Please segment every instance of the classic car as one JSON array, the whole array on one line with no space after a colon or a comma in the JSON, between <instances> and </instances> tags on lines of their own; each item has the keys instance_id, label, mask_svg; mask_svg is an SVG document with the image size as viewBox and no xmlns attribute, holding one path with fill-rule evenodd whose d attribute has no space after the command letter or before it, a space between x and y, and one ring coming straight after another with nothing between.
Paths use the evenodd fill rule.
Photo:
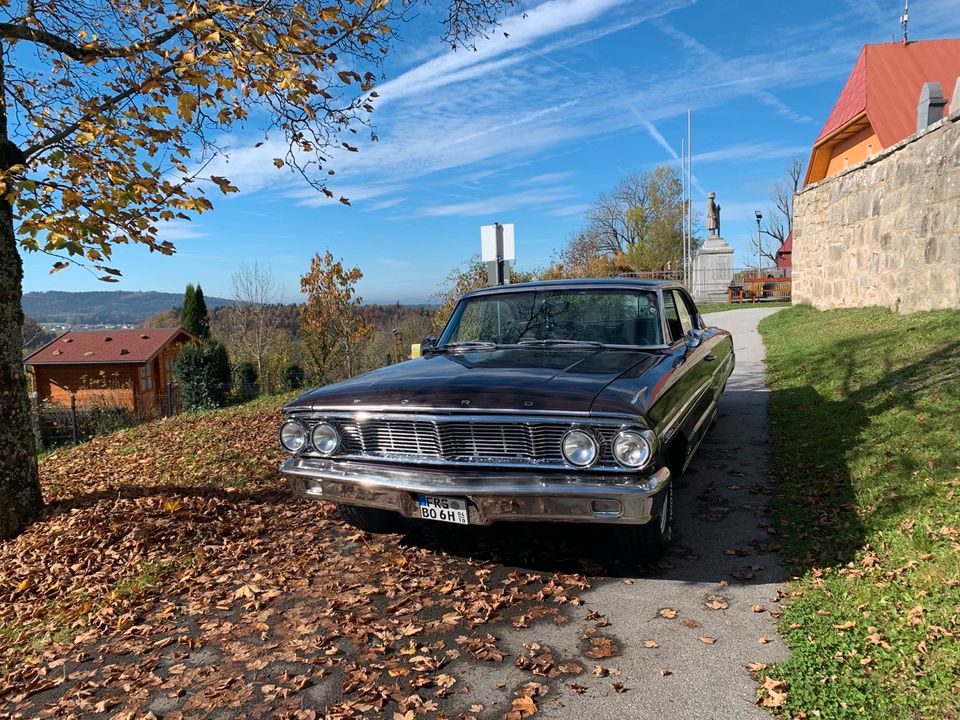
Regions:
<instances>
[{"instance_id":1,"label":"classic car","mask_svg":"<svg viewBox=\"0 0 960 720\"><path fill-rule=\"evenodd\" d=\"M654 559L663 554L670 540L673 509L672 481L684 471L716 416L718 401L736 362L730 333L706 325L684 287L670 282L633 279L590 279L537 282L491 287L463 295L439 337L426 339L420 357L309 391L285 406L279 442L290 455L280 468L300 495L335 502L346 521L371 532L397 530L403 518L483 525L504 521L544 521L609 524L624 550Z\"/></svg>"}]
</instances>

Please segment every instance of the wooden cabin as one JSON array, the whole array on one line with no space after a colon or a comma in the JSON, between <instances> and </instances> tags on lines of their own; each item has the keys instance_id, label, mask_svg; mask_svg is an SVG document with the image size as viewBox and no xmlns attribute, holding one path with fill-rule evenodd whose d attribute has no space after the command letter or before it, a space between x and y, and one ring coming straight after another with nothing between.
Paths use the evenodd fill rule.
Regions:
<instances>
[{"instance_id":1,"label":"wooden cabin","mask_svg":"<svg viewBox=\"0 0 960 720\"><path fill-rule=\"evenodd\" d=\"M73 395L78 406L98 404L127 408L145 417L157 417L167 412L167 383L172 382L174 364L181 347L197 338L181 327L172 328L90 331L68 331L27 357L24 362L32 376L34 388L40 401L69 406Z\"/></svg>"}]
</instances>

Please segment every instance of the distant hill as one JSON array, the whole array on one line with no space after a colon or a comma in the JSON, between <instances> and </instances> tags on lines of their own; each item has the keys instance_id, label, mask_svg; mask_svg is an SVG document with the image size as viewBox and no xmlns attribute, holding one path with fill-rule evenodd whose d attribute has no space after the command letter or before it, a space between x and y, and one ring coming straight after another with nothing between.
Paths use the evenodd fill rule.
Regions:
<instances>
[{"instance_id":1,"label":"distant hill","mask_svg":"<svg viewBox=\"0 0 960 720\"><path fill-rule=\"evenodd\" d=\"M23 297L23 309L25 314L42 323L61 323L73 325L120 324L140 324L150 316L182 305L183 293L115 291L67 292L63 291L27 292ZM233 304L232 300L216 297L204 296L209 309Z\"/></svg>"}]
</instances>

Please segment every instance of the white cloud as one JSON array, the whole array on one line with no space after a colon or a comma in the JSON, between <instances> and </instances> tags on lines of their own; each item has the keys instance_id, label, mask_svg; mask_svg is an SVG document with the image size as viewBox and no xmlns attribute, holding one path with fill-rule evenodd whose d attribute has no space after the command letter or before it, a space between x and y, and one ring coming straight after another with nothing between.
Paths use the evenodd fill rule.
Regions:
<instances>
[{"instance_id":1,"label":"white cloud","mask_svg":"<svg viewBox=\"0 0 960 720\"><path fill-rule=\"evenodd\" d=\"M561 31L593 21L605 12L628 2L628 0L549 0L526 11L505 18L496 32L487 39L477 43L475 52L462 50L448 52L432 59L397 77L378 86L377 91L381 97L380 104L438 88L451 83L473 78L521 61L522 57L517 56L495 63L487 62L504 54L514 52L536 41ZM463 72L470 67L471 72Z\"/></svg>"},{"instance_id":2,"label":"white cloud","mask_svg":"<svg viewBox=\"0 0 960 720\"><path fill-rule=\"evenodd\" d=\"M468 217L472 216L491 215L517 208L542 205L567 199L574 196L575 192L566 188L555 188L553 189L539 189L502 195L457 203L430 205L422 208L416 215L431 217L454 216L461 216Z\"/></svg>"},{"instance_id":3,"label":"white cloud","mask_svg":"<svg viewBox=\"0 0 960 720\"><path fill-rule=\"evenodd\" d=\"M556 217L565 217L578 215L582 215L590 208L590 204L586 203L581 203L579 204L567 205L554 208L547 210L545 214Z\"/></svg>"},{"instance_id":4,"label":"white cloud","mask_svg":"<svg viewBox=\"0 0 960 720\"><path fill-rule=\"evenodd\" d=\"M374 116L380 142L358 141L360 153L331 152L329 165L339 172L328 180L331 191L369 209L387 209L406 199L403 214L417 213L417 206L434 201L421 214L437 214L451 208L483 214L507 200L496 177L510 178L508 170L535 163L551 151L638 129L645 131L672 162L678 159L679 139L673 144L660 129L679 125L691 105L698 113L745 96L787 118L792 110L771 93L802 87L849 71L849 48L835 44L837 34L803 45L755 47L747 54L723 58L660 18L692 1L616 0L549 0L531 8L525 21L514 15L502 27L511 37L499 35L478 43L478 52L447 52L426 61L377 88L388 101ZM311 207L339 207L292 175L272 168L272 158L282 156L286 149L272 139L257 148L240 145L229 160L211 171L229 177L245 192L277 184L287 196ZM576 53L569 50L589 39L652 19L683 46L671 61L635 60L603 65L603 72L594 72L593 50ZM766 159L792 153L757 141L743 146L743 159ZM737 158L734 148L710 148L704 143L693 165ZM563 182L563 178L534 170L532 179L514 181L517 187L535 188ZM434 196L465 189L467 196L452 203L437 203ZM487 200L475 195L485 190L496 196Z\"/></svg>"},{"instance_id":5,"label":"white cloud","mask_svg":"<svg viewBox=\"0 0 960 720\"><path fill-rule=\"evenodd\" d=\"M531 177L518 179L512 183L518 186L533 186L553 184L565 181L571 178L574 173L570 171L543 173Z\"/></svg>"},{"instance_id":6,"label":"white cloud","mask_svg":"<svg viewBox=\"0 0 960 720\"><path fill-rule=\"evenodd\" d=\"M165 241L176 242L184 240L198 239L206 237L207 234L199 230L188 221L180 220L174 220L166 222L162 222L158 224L158 238L161 242Z\"/></svg>"}]
</instances>

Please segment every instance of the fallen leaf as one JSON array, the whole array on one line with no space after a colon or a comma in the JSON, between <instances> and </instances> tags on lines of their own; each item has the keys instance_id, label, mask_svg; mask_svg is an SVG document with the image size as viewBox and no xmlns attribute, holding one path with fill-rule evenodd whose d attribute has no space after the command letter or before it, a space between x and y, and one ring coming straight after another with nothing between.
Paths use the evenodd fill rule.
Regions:
<instances>
[{"instance_id":1,"label":"fallen leaf","mask_svg":"<svg viewBox=\"0 0 960 720\"><path fill-rule=\"evenodd\" d=\"M711 645L717 643L717 638L709 636L702 636L698 638L703 643Z\"/></svg>"},{"instance_id":2,"label":"fallen leaf","mask_svg":"<svg viewBox=\"0 0 960 720\"><path fill-rule=\"evenodd\" d=\"M787 687L784 682L768 677L764 682L762 689L763 693L758 702L759 705L766 708L777 708L781 707L786 703L787 697Z\"/></svg>"},{"instance_id":3,"label":"fallen leaf","mask_svg":"<svg viewBox=\"0 0 960 720\"><path fill-rule=\"evenodd\" d=\"M650 639L644 640L643 644L643 648L654 649L659 647L659 643L657 641Z\"/></svg>"},{"instance_id":4,"label":"fallen leaf","mask_svg":"<svg viewBox=\"0 0 960 720\"><path fill-rule=\"evenodd\" d=\"M661 608L658 612L658 616L668 619L673 619L677 617L678 611L674 609L670 608Z\"/></svg>"},{"instance_id":5,"label":"fallen leaf","mask_svg":"<svg viewBox=\"0 0 960 720\"><path fill-rule=\"evenodd\" d=\"M727 609L729 606L728 602L724 596L713 594L709 594L706 599L704 605L707 609L714 610L720 610Z\"/></svg>"}]
</instances>

